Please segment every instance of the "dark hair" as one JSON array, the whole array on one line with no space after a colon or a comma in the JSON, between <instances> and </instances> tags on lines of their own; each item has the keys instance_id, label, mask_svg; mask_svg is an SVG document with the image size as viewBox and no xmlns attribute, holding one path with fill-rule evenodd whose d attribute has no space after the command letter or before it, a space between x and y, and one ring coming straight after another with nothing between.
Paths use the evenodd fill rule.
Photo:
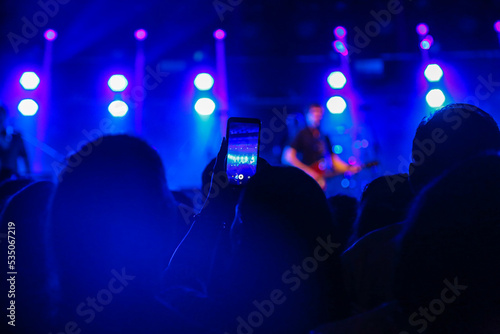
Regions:
<instances>
[{"instance_id":1,"label":"dark hair","mask_svg":"<svg viewBox=\"0 0 500 334\"><path fill-rule=\"evenodd\" d=\"M245 228L254 235L261 235L261 231L275 229L286 229L289 233L301 238L311 237L314 241L319 232L332 231L332 222L328 204L325 195L317 183L301 170L294 167L270 167L255 175L248 184L241 197L239 208L242 217L252 222Z\"/></svg>"},{"instance_id":2,"label":"dark hair","mask_svg":"<svg viewBox=\"0 0 500 334\"><path fill-rule=\"evenodd\" d=\"M360 211L353 228L353 233L350 241L351 244L363 236L373 231L383 227L403 221L406 217L407 210L413 197L409 184L407 174L397 174L393 176L390 175L379 177L367 184L363 192L360 204ZM390 184L389 179L394 177L403 181Z\"/></svg>"},{"instance_id":3,"label":"dark hair","mask_svg":"<svg viewBox=\"0 0 500 334\"><path fill-rule=\"evenodd\" d=\"M141 277L153 279L154 271L158 271L158 276L166 263L173 247L172 234L174 201L166 183L164 166L157 152L145 142L137 138L125 135L117 135L99 138L83 146L76 154L71 157L56 190L51 209L51 224L49 229L56 262L61 268L62 285L68 294L78 295L67 284L91 289L98 280L108 276L111 269L118 270L125 266L130 271L142 272Z\"/></svg>"},{"instance_id":4,"label":"dark hair","mask_svg":"<svg viewBox=\"0 0 500 334\"><path fill-rule=\"evenodd\" d=\"M242 258L253 259L258 254L258 272L269 271L275 275L271 276L280 279L285 271L293 265L302 263L304 259L311 256L322 240L336 241L336 238L326 197L317 183L300 169L293 167L270 167L255 175L249 182L241 197L238 208L242 220L240 252L241 257L237 258L247 266L250 261L241 261ZM310 325L319 319L323 322L335 320L343 316L344 306L343 286L340 277L340 249L336 248L326 261L320 264L304 286L302 294L311 294L303 299L312 304L313 299L316 307L310 309L308 314ZM264 263L268 264L265 270Z\"/></svg>"},{"instance_id":5,"label":"dark hair","mask_svg":"<svg viewBox=\"0 0 500 334\"><path fill-rule=\"evenodd\" d=\"M456 103L448 105L422 120L418 127L414 138L412 150L412 162L409 173L412 186L417 190L421 189L426 184L446 170L461 162L488 150L500 150L500 133L497 123L488 113L473 105L461 103Z\"/></svg>"},{"instance_id":6,"label":"dark hair","mask_svg":"<svg viewBox=\"0 0 500 334\"><path fill-rule=\"evenodd\" d=\"M312 103L310 103L307 107L305 111L306 111L306 113L310 111L311 108L323 108L323 107L320 103L314 102Z\"/></svg>"}]
</instances>

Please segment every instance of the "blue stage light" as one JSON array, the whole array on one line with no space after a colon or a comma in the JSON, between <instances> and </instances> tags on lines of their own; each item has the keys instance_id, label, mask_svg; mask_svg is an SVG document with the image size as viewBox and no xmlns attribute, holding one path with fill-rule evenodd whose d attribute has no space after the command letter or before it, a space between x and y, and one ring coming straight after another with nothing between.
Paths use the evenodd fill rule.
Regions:
<instances>
[{"instance_id":1,"label":"blue stage light","mask_svg":"<svg viewBox=\"0 0 500 334\"><path fill-rule=\"evenodd\" d=\"M119 100L114 100L116 101L111 102L109 106L108 105L108 110L113 117L122 117L126 115L129 109L128 105L123 101Z\"/></svg>"},{"instance_id":2,"label":"blue stage light","mask_svg":"<svg viewBox=\"0 0 500 334\"><path fill-rule=\"evenodd\" d=\"M341 39L345 37L346 35L346 29L342 26L337 26L334 30L334 34L336 38Z\"/></svg>"},{"instance_id":3,"label":"blue stage light","mask_svg":"<svg viewBox=\"0 0 500 334\"><path fill-rule=\"evenodd\" d=\"M327 81L331 88L336 89L342 89L346 84L347 80L345 76L342 72L338 71L334 71L336 72L333 72L328 76Z\"/></svg>"},{"instance_id":4,"label":"blue stage light","mask_svg":"<svg viewBox=\"0 0 500 334\"><path fill-rule=\"evenodd\" d=\"M418 35L423 36L427 35L429 31L427 24L423 23L421 23L417 25L416 30L418 34Z\"/></svg>"},{"instance_id":5,"label":"blue stage light","mask_svg":"<svg viewBox=\"0 0 500 334\"><path fill-rule=\"evenodd\" d=\"M212 99L208 98L200 98L195 104L194 108L197 113L205 116L210 115L214 112L216 107L215 103Z\"/></svg>"},{"instance_id":6,"label":"blue stage light","mask_svg":"<svg viewBox=\"0 0 500 334\"><path fill-rule=\"evenodd\" d=\"M341 154L343 151L343 147L340 145L334 145L334 153L337 154Z\"/></svg>"},{"instance_id":7,"label":"blue stage light","mask_svg":"<svg viewBox=\"0 0 500 334\"><path fill-rule=\"evenodd\" d=\"M426 96L426 100L429 106L434 108L441 107L444 103L446 99L444 93L439 89L433 89L428 92Z\"/></svg>"},{"instance_id":8,"label":"blue stage light","mask_svg":"<svg viewBox=\"0 0 500 334\"><path fill-rule=\"evenodd\" d=\"M135 37L137 41L142 41L146 39L147 37L147 31L144 29L139 29L134 32L134 37Z\"/></svg>"},{"instance_id":9,"label":"blue stage light","mask_svg":"<svg viewBox=\"0 0 500 334\"><path fill-rule=\"evenodd\" d=\"M344 188L348 188L350 184L350 181L348 179L344 178L341 182L341 186Z\"/></svg>"},{"instance_id":10,"label":"blue stage light","mask_svg":"<svg viewBox=\"0 0 500 334\"><path fill-rule=\"evenodd\" d=\"M420 45L421 49L425 50L429 50L432 45L433 45L434 41L433 37L431 35L427 35L420 43Z\"/></svg>"},{"instance_id":11,"label":"blue stage light","mask_svg":"<svg viewBox=\"0 0 500 334\"><path fill-rule=\"evenodd\" d=\"M128 85L128 81L124 75L118 74L114 74L116 75L112 75L108 81L108 85L110 89L114 92L122 92L126 89Z\"/></svg>"},{"instance_id":12,"label":"blue stage light","mask_svg":"<svg viewBox=\"0 0 500 334\"><path fill-rule=\"evenodd\" d=\"M194 84L196 88L202 91L206 91L211 89L213 87L214 83L214 79L210 74L206 73L199 73L194 80Z\"/></svg>"},{"instance_id":13,"label":"blue stage light","mask_svg":"<svg viewBox=\"0 0 500 334\"><path fill-rule=\"evenodd\" d=\"M40 83L40 79L36 73L34 72L24 72L21 77L19 83L20 81L21 86L26 90L35 90L38 86Z\"/></svg>"},{"instance_id":14,"label":"blue stage light","mask_svg":"<svg viewBox=\"0 0 500 334\"><path fill-rule=\"evenodd\" d=\"M343 42L339 40L335 40L333 43L333 48L339 53L344 56L346 56L348 55L348 51L346 47Z\"/></svg>"},{"instance_id":15,"label":"blue stage light","mask_svg":"<svg viewBox=\"0 0 500 334\"><path fill-rule=\"evenodd\" d=\"M18 109L20 113L24 116L34 116L37 112L39 108L38 104L32 99L22 99L18 105Z\"/></svg>"},{"instance_id":16,"label":"blue stage light","mask_svg":"<svg viewBox=\"0 0 500 334\"><path fill-rule=\"evenodd\" d=\"M347 104L345 100L340 96L332 96L328 101L326 105L330 113L335 114L339 114L343 113L347 106Z\"/></svg>"},{"instance_id":17,"label":"blue stage light","mask_svg":"<svg viewBox=\"0 0 500 334\"><path fill-rule=\"evenodd\" d=\"M221 29L217 29L214 33L214 37L218 40L223 40L226 36L226 35L225 31Z\"/></svg>"},{"instance_id":18,"label":"blue stage light","mask_svg":"<svg viewBox=\"0 0 500 334\"><path fill-rule=\"evenodd\" d=\"M429 82L438 82L443 76L443 71L439 65L435 64L428 64L424 72L424 74L426 78Z\"/></svg>"},{"instance_id":19,"label":"blue stage light","mask_svg":"<svg viewBox=\"0 0 500 334\"><path fill-rule=\"evenodd\" d=\"M44 36L47 41L54 41L57 37L57 33L56 31L52 29L49 29L45 31Z\"/></svg>"}]
</instances>

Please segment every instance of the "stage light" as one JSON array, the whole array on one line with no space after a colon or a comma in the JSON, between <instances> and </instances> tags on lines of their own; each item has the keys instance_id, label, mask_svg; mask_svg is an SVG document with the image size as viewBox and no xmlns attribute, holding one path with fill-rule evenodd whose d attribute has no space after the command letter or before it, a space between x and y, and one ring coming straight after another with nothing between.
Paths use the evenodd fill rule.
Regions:
<instances>
[{"instance_id":1,"label":"stage light","mask_svg":"<svg viewBox=\"0 0 500 334\"><path fill-rule=\"evenodd\" d=\"M424 72L424 75L429 82L436 82L440 81L443 76L443 71L439 65L435 64L428 64Z\"/></svg>"},{"instance_id":2,"label":"stage light","mask_svg":"<svg viewBox=\"0 0 500 334\"><path fill-rule=\"evenodd\" d=\"M214 33L214 38L218 40L223 40L226 36L226 35L225 31L221 29L217 29Z\"/></svg>"},{"instance_id":3,"label":"stage light","mask_svg":"<svg viewBox=\"0 0 500 334\"><path fill-rule=\"evenodd\" d=\"M52 29L49 29L45 31L44 36L46 40L50 41L54 41L57 37L57 33L56 31Z\"/></svg>"},{"instance_id":4,"label":"stage light","mask_svg":"<svg viewBox=\"0 0 500 334\"><path fill-rule=\"evenodd\" d=\"M345 37L346 35L346 30L345 28L341 26L337 26L334 30L334 34L336 38L341 39Z\"/></svg>"},{"instance_id":5,"label":"stage light","mask_svg":"<svg viewBox=\"0 0 500 334\"><path fill-rule=\"evenodd\" d=\"M356 157L352 156L348 158L348 163L351 165L355 165L357 161Z\"/></svg>"},{"instance_id":6,"label":"stage light","mask_svg":"<svg viewBox=\"0 0 500 334\"><path fill-rule=\"evenodd\" d=\"M429 31L429 30L428 26L424 23L421 23L417 25L416 30L418 35L423 36L427 35Z\"/></svg>"},{"instance_id":7,"label":"stage light","mask_svg":"<svg viewBox=\"0 0 500 334\"><path fill-rule=\"evenodd\" d=\"M112 116L117 117L122 117L126 115L129 109L128 105L123 101L119 100L114 100L116 101L111 102L109 106L108 105L108 110Z\"/></svg>"},{"instance_id":8,"label":"stage light","mask_svg":"<svg viewBox=\"0 0 500 334\"><path fill-rule=\"evenodd\" d=\"M333 46L336 51L337 52L343 55L343 56L347 56L348 55L348 51L343 42L337 40L333 42Z\"/></svg>"},{"instance_id":9,"label":"stage light","mask_svg":"<svg viewBox=\"0 0 500 334\"><path fill-rule=\"evenodd\" d=\"M206 91L209 90L213 87L214 83L214 79L210 74L206 73L201 73L196 76L194 80L194 84L196 88L202 91Z\"/></svg>"},{"instance_id":10,"label":"stage light","mask_svg":"<svg viewBox=\"0 0 500 334\"><path fill-rule=\"evenodd\" d=\"M500 33L500 20L498 21L496 21L494 25L494 29L499 33Z\"/></svg>"},{"instance_id":11,"label":"stage light","mask_svg":"<svg viewBox=\"0 0 500 334\"><path fill-rule=\"evenodd\" d=\"M344 178L341 182L341 186L344 188L348 188L350 184L350 181L348 179Z\"/></svg>"},{"instance_id":12,"label":"stage light","mask_svg":"<svg viewBox=\"0 0 500 334\"><path fill-rule=\"evenodd\" d=\"M343 113L347 106L346 101L340 96L333 96L328 100L327 104L327 108L331 114L339 114Z\"/></svg>"},{"instance_id":13,"label":"stage light","mask_svg":"<svg viewBox=\"0 0 500 334\"><path fill-rule=\"evenodd\" d=\"M432 36L431 35L427 35L420 43L420 47L425 50L429 50L431 46L432 46L434 41Z\"/></svg>"},{"instance_id":14,"label":"stage light","mask_svg":"<svg viewBox=\"0 0 500 334\"><path fill-rule=\"evenodd\" d=\"M342 89L346 84L347 80L345 76L342 72L338 71L334 71L328 76L327 81L331 88L336 89Z\"/></svg>"},{"instance_id":15,"label":"stage light","mask_svg":"<svg viewBox=\"0 0 500 334\"><path fill-rule=\"evenodd\" d=\"M367 148L369 145L369 144L368 140L364 139L361 141L362 145L363 148Z\"/></svg>"},{"instance_id":16,"label":"stage light","mask_svg":"<svg viewBox=\"0 0 500 334\"><path fill-rule=\"evenodd\" d=\"M139 29L134 32L134 37L135 35L136 40L141 41L145 40L147 38L147 34L146 30L142 29Z\"/></svg>"},{"instance_id":17,"label":"stage light","mask_svg":"<svg viewBox=\"0 0 500 334\"><path fill-rule=\"evenodd\" d=\"M446 98L445 97L443 92L439 89L432 89L427 93L426 98L427 104L431 107L435 108L440 107L444 104Z\"/></svg>"},{"instance_id":18,"label":"stage light","mask_svg":"<svg viewBox=\"0 0 500 334\"><path fill-rule=\"evenodd\" d=\"M128 85L128 81L125 77L124 75L118 74L114 74L116 75L112 75L108 81L108 85L110 89L114 92L122 92L126 89Z\"/></svg>"},{"instance_id":19,"label":"stage light","mask_svg":"<svg viewBox=\"0 0 500 334\"><path fill-rule=\"evenodd\" d=\"M21 86L26 90L35 90L38 86L40 83L40 79L36 73L32 72L24 72L21 77L19 83L20 81Z\"/></svg>"},{"instance_id":20,"label":"stage light","mask_svg":"<svg viewBox=\"0 0 500 334\"><path fill-rule=\"evenodd\" d=\"M34 116L37 112L39 108L38 104L32 99L22 99L18 105L18 109L20 113L24 116Z\"/></svg>"},{"instance_id":21,"label":"stage light","mask_svg":"<svg viewBox=\"0 0 500 334\"><path fill-rule=\"evenodd\" d=\"M214 101L209 98L200 98L195 104L194 108L197 113L204 116L211 115L214 111L216 107Z\"/></svg>"},{"instance_id":22,"label":"stage light","mask_svg":"<svg viewBox=\"0 0 500 334\"><path fill-rule=\"evenodd\" d=\"M333 150L335 154L341 154L343 151L343 147L340 145L335 145Z\"/></svg>"}]
</instances>

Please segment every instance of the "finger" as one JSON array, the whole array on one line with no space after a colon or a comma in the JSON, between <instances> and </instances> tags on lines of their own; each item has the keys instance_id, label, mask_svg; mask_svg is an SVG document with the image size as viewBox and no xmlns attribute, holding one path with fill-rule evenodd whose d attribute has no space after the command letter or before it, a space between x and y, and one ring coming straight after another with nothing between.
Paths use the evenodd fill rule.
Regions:
<instances>
[{"instance_id":1,"label":"finger","mask_svg":"<svg viewBox=\"0 0 500 334\"><path fill-rule=\"evenodd\" d=\"M218 157L222 156L223 158L227 152L227 144L225 136L224 138L223 136L220 147L218 154Z\"/></svg>"},{"instance_id":2,"label":"finger","mask_svg":"<svg viewBox=\"0 0 500 334\"><path fill-rule=\"evenodd\" d=\"M215 167L215 172L219 172L225 170L224 166L228 148L227 145L227 141L225 137L223 137L221 144L220 149L217 156Z\"/></svg>"},{"instance_id":3,"label":"finger","mask_svg":"<svg viewBox=\"0 0 500 334\"><path fill-rule=\"evenodd\" d=\"M221 149L223 152L225 157L227 155L228 151L228 141L225 136L224 138L223 136L223 139L221 145Z\"/></svg>"}]
</instances>

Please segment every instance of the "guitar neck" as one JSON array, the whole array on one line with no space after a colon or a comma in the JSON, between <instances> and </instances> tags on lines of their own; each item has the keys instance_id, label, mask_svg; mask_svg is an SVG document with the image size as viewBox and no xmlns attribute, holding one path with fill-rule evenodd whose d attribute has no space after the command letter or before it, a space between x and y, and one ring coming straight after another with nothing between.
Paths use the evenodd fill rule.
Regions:
<instances>
[{"instance_id":1,"label":"guitar neck","mask_svg":"<svg viewBox=\"0 0 500 334\"><path fill-rule=\"evenodd\" d=\"M326 159L322 159L324 160L318 161L309 166L311 168L325 178L330 178L345 174L342 172L337 172L326 163ZM364 169L373 167L378 165L380 163L377 161L373 161L360 165L361 169Z\"/></svg>"}]
</instances>

